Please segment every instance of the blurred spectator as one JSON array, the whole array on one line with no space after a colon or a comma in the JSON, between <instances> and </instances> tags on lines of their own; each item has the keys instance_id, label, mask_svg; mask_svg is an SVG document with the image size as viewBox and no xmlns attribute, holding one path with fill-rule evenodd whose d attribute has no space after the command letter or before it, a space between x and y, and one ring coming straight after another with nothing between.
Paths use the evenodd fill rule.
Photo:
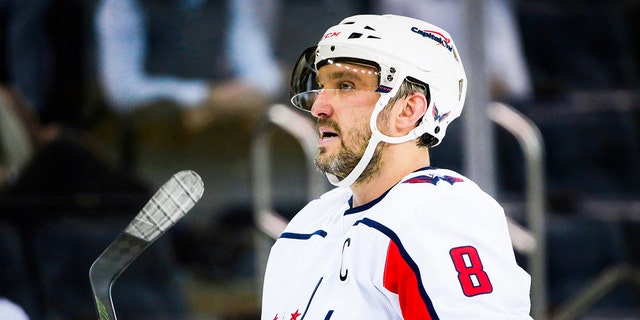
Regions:
<instances>
[{"instance_id":1,"label":"blurred spectator","mask_svg":"<svg viewBox=\"0 0 640 320\"><path fill-rule=\"evenodd\" d=\"M5 0L7 9L6 20L6 61L8 77L15 90L23 95L32 111L44 125L53 123L84 130L94 124L102 110L92 101L93 85L90 52L92 44L88 26L91 18L87 14L94 5L92 0Z\"/></svg>"},{"instance_id":2,"label":"blurred spectator","mask_svg":"<svg viewBox=\"0 0 640 320\"><path fill-rule=\"evenodd\" d=\"M509 0L483 0L485 11L484 40L487 77L490 81L491 95L494 100L507 101L523 101L532 98L533 93L528 65L521 44L520 34L515 14ZM465 44L470 42L472 36L467 35L465 20L465 0L373 0L377 11L384 13L398 14L410 16L428 21L447 30L460 43Z\"/></svg>"},{"instance_id":3,"label":"blurred spectator","mask_svg":"<svg viewBox=\"0 0 640 320\"><path fill-rule=\"evenodd\" d=\"M250 0L210 1L205 0L102 0L97 10L96 23L99 51L99 75L108 103L122 113L155 103L168 101L186 110L183 120L188 129L199 130L217 117L237 113L258 113L265 107L267 102L277 97L283 87L280 71L271 51L267 29L257 9L268 6L269 2Z\"/></svg>"},{"instance_id":4,"label":"blurred spectator","mask_svg":"<svg viewBox=\"0 0 640 320\"><path fill-rule=\"evenodd\" d=\"M52 52L51 44L45 20L46 14L51 4L50 0L19 1L9 0L3 0L5 12L2 20L5 24L4 41L5 47L3 53L7 76L15 87L27 97L29 105L40 118L43 114L46 102L51 90L50 80L54 71L50 67Z\"/></svg>"},{"instance_id":5,"label":"blurred spectator","mask_svg":"<svg viewBox=\"0 0 640 320\"><path fill-rule=\"evenodd\" d=\"M88 136L55 128L50 135L51 127L30 131L32 119L10 90L0 88L0 175L0 240L0 262L3 271L0 275L0 291L24 307L31 317L37 319L88 319L95 316L87 273L92 262L151 196L148 187L134 176L112 167L97 150L95 142ZM178 317L184 314L184 305L177 282L176 266L168 236L163 244L155 247L129 271L131 279L123 283L123 291L115 291L114 296L123 315L132 315L137 319L158 319L170 314ZM23 319L9 317L0 306L0 319ZM130 292L136 292L136 296L130 296Z\"/></svg>"},{"instance_id":6,"label":"blurred spectator","mask_svg":"<svg viewBox=\"0 0 640 320\"><path fill-rule=\"evenodd\" d=\"M95 317L87 273L91 263L150 197L150 190L134 176L112 167L97 150L96 143L89 136L59 127L41 126L19 95L0 82L0 233L0 267L0 292L20 304L32 318L41 319ZM184 304L176 283L175 262L171 257L169 242L156 247L129 272L133 277L122 286L127 289L114 293L115 299L120 300L122 314L134 315L139 320L141 314L160 317L170 314L180 315L184 313ZM0 300L0 319L19 319L4 313L12 310ZM128 297L128 291L136 291L135 297ZM157 277L166 279L158 283Z\"/></svg>"},{"instance_id":7,"label":"blurred spectator","mask_svg":"<svg viewBox=\"0 0 640 320\"><path fill-rule=\"evenodd\" d=\"M148 200L151 188L130 173L122 171L111 163L102 146L89 131L100 115L90 108L88 102L91 91L91 68L87 56L91 41L84 24L90 20L94 0L0 0L0 148L0 268L0 294L18 304L34 319L95 319L95 311L87 274L89 266ZM128 271L131 279L122 283L122 291L114 290L114 296L122 315L138 319L179 318L185 314L185 304L178 287L175 261L169 239L165 239ZM0 319L20 319L5 313L5 301L0 299Z\"/></svg>"},{"instance_id":8,"label":"blurred spectator","mask_svg":"<svg viewBox=\"0 0 640 320\"><path fill-rule=\"evenodd\" d=\"M36 122L26 108L20 107L17 95L14 91L0 84L0 190L16 178L31 158L35 144L35 130Z\"/></svg>"}]
</instances>

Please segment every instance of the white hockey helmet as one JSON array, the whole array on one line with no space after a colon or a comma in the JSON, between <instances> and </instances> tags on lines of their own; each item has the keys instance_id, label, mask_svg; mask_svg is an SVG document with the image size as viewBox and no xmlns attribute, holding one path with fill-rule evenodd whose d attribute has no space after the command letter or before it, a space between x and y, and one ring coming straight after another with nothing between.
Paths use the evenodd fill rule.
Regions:
<instances>
[{"instance_id":1,"label":"white hockey helmet","mask_svg":"<svg viewBox=\"0 0 640 320\"><path fill-rule=\"evenodd\" d=\"M444 137L449 124L461 114L466 95L467 78L456 46L448 32L434 25L417 19L394 15L356 15L345 19L325 32L317 46L307 49L302 55L292 74L290 91L293 104L300 108L300 102L293 98L296 94L315 89L315 75L318 68L328 61L344 60L370 64L379 70L379 87L377 91L382 94L376 108L382 109L395 94L402 83L406 79L426 85L429 95L429 106L418 127L405 139L399 140L384 136L381 140L396 143L419 137L424 133L428 133L437 139L434 146L439 144ZM372 119L372 131L377 132L374 119ZM378 109L371 118L377 117Z\"/></svg>"},{"instance_id":2,"label":"white hockey helmet","mask_svg":"<svg viewBox=\"0 0 640 320\"><path fill-rule=\"evenodd\" d=\"M356 15L345 19L327 30L317 45L304 51L293 70L290 91L293 105L309 112L315 96L307 93L317 91L316 75L319 68L328 63L336 63L341 61L371 65L377 69L379 80L377 91L380 95L370 118L371 138L362 157L351 173L341 180L331 174L327 174L331 183L337 186L349 186L361 175L372 158L376 147L380 142L393 143L401 143L416 139L427 133L435 138L434 146L438 145L444 137L449 124L461 114L466 95L467 81L463 66L455 44L448 33L443 29L423 21L407 17L394 15ZM392 137L385 135L378 130L376 121L379 114L397 92L405 79L423 84L428 90L429 105L419 125L404 137Z\"/></svg>"}]
</instances>

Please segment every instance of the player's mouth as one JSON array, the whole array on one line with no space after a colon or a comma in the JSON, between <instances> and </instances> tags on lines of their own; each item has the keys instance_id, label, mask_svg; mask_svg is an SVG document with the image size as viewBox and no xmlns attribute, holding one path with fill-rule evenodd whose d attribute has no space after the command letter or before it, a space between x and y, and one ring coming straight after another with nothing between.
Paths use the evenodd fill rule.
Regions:
<instances>
[{"instance_id":1,"label":"player's mouth","mask_svg":"<svg viewBox=\"0 0 640 320\"><path fill-rule=\"evenodd\" d=\"M322 146L337 140L339 139L339 135L337 132L330 128L326 127L322 127L320 128L319 129L319 135L318 146Z\"/></svg>"}]
</instances>

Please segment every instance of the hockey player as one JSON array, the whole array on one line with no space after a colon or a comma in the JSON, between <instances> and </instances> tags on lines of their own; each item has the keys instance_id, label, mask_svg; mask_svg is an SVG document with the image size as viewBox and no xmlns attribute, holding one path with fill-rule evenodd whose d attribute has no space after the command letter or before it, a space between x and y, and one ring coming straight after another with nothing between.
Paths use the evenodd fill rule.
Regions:
<instances>
[{"instance_id":1,"label":"hockey player","mask_svg":"<svg viewBox=\"0 0 640 320\"><path fill-rule=\"evenodd\" d=\"M294 69L291 82L292 104L316 117L319 136L316 164L337 187L305 206L293 219L272 248L267 266L263 293L262 320L345 319L530 319L529 275L516 264L503 208L469 179L453 171L434 167L430 164L429 150L441 142L450 123L461 114L466 94L467 80L456 45L447 32L438 27L416 19L391 15L357 15L345 19L325 33L318 44L303 53Z\"/></svg>"}]
</instances>

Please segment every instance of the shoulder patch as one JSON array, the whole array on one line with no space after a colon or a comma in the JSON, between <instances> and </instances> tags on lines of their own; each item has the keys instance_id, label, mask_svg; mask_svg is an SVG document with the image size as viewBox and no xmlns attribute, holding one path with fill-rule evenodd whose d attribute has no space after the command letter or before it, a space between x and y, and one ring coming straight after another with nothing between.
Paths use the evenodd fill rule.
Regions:
<instances>
[{"instance_id":1,"label":"shoulder patch","mask_svg":"<svg viewBox=\"0 0 640 320\"><path fill-rule=\"evenodd\" d=\"M464 181L462 178L445 175L422 175L410 178L401 183L429 183L435 185L437 185L438 182L443 181L447 182L451 185L460 182Z\"/></svg>"}]
</instances>

